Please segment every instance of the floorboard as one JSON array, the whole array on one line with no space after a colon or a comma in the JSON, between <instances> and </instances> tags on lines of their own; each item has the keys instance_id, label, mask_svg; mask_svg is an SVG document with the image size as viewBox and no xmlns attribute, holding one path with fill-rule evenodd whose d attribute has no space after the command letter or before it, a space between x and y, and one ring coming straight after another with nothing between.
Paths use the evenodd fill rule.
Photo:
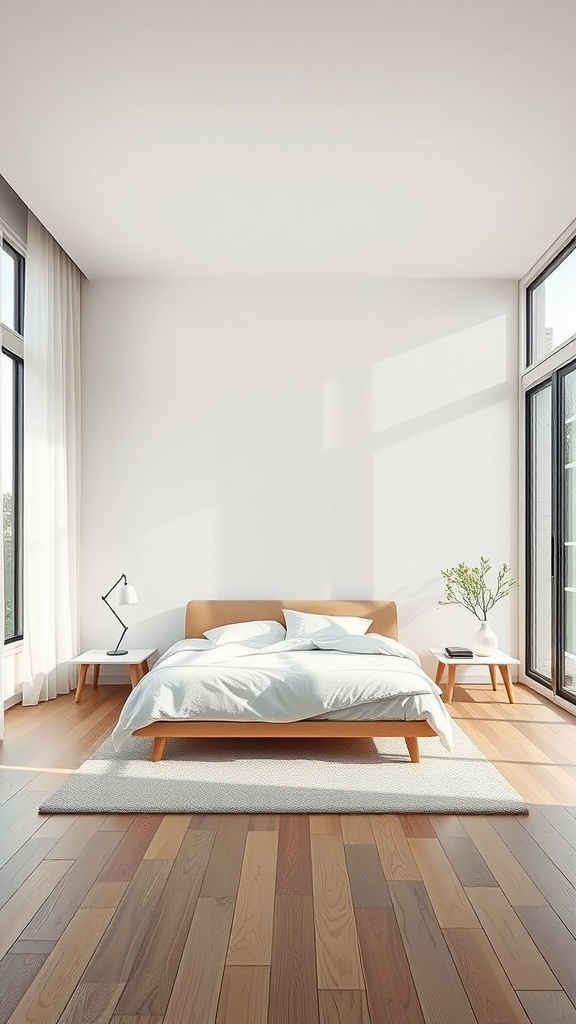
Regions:
<instances>
[{"instance_id":1,"label":"floorboard","mask_svg":"<svg viewBox=\"0 0 576 1024\"><path fill-rule=\"evenodd\" d=\"M281 815L279 821L279 839L277 859L276 893L280 895L312 895L312 877L309 821L307 815Z\"/></svg>"},{"instance_id":2,"label":"floorboard","mask_svg":"<svg viewBox=\"0 0 576 1024\"><path fill-rule=\"evenodd\" d=\"M227 966L224 971L216 1021L216 1024L267 1024L270 974L270 966Z\"/></svg>"},{"instance_id":3,"label":"floorboard","mask_svg":"<svg viewBox=\"0 0 576 1024\"><path fill-rule=\"evenodd\" d=\"M215 1022L234 909L234 900L230 898L199 898L164 1018L164 1024L210 1024Z\"/></svg>"},{"instance_id":4,"label":"floorboard","mask_svg":"<svg viewBox=\"0 0 576 1024\"><path fill-rule=\"evenodd\" d=\"M561 987L527 932L514 909L500 890L492 888L476 888L469 890L470 899L478 915L481 924L513 986L517 990L529 988L547 990L553 990Z\"/></svg>"},{"instance_id":5,"label":"floorboard","mask_svg":"<svg viewBox=\"0 0 576 1024\"><path fill-rule=\"evenodd\" d=\"M314 912L312 896L292 895L275 895L274 921L268 1016L269 1024L318 1024L318 985L315 964Z\"/></svg>"},{"instance_id":6,"label":"floorboard","mask_svg":"<svg viewBox=\"0 0 576 1024\"><path fill-rule=\"evenodd\" d=\"M476 1019L473 1013L461 979L457 971L441 928L435 915L423 881L391 881L390 888L396 917L426 1024L475 1024Z\"/></svg>"},{"instance_id":7,"label":"floorboard","mask_svg":"<svg viewBox=\"0 0 576 1024\"><path fill-rule=\"evenodd\" d=\"M537 992L527 991L519 993L520 999L528 1015L531 1024L576 1024L576 1009L563 992Z\"/></svg>"},{"instance_id":8,"label":"floorboard","mask_svg":"<svg viewBox=\"0 0 576 1024\"><path fill-rule=\"evenodd\" d=\"M319 1012L320 1024L370 1024L370 1018L365 993L360 991L330 990L319 990Z\"/></svg>"},{"instance_id":9,"label":"floorboard","mask_svg":"<svg viewBox=\"0 0 576 1024\"><path fill-rule=\"evenodd\" d=\"M5 1024L25 995L46 960L47 955L35 954L20 954L8 953L0 962L0 1024Z\"/></svg>"},{"instance_id":10,"label":"floorboard","mask_svg":"<svg viewBox=\"0 0 576 1024\"><path fill-rule=\"evenodd\" d=\"M275 831L254 831L247 833L244 857L238 890L233 925L226 960L228 966L269 966L271 962L273 915L278 835Z\"/></svg>"},{"instance_id":11,"label":"floorboard","mask_svg":"<svg viewBox=\"0 0 576 1024\"><path fill-rule=\"evenodd\" d=\"M389 908L373 909L366 908L355 911L363 966L366 982L366 991L370 1016L373 1024L423 1024L422 1012L394 911L391 904Z\"/></svg>"},{"instance_id":12,"label":"floorboard","mask_svg":"<svg viewBox=\"0 0 576 1024\"><path fill-rule=\"evenodd\" d=\"M341 835L331 834L313 834L311 838L312 854L313 890L316 937L316 950L318 974L318 987L322 989L364 989L364 982L361 968L351 892Z\"/></svg>"},{"instance_id":13,"label":"floorboard","mask_svg":"<svg viewBox=\"0 0 576 1024\"><path fill-rule=\"evenodd\" d=\"M520 1001L487 936L480 928L474 929L448 929L445 934L449 948L479 1024L528 1024L528 1019Z\"/></svg>"}]
</instances>

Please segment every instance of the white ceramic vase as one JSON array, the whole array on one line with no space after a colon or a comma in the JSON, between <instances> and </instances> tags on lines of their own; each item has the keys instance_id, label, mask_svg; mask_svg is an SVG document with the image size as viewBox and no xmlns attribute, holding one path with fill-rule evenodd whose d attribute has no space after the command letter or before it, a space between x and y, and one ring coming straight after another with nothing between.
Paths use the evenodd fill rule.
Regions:
<instances>
[{"instance_id":1,"label":"white ceramic vase","mask_svg":"<svg viewBox=\"0 0 576 1024\"><path fill-rule=\"evenodd\" d=\"M491 628L487 620L482 620L478 630L471 636L471 647L474 654L480 657L490 657L498 648L498 637Z\"/></svg>"}]
</instances>

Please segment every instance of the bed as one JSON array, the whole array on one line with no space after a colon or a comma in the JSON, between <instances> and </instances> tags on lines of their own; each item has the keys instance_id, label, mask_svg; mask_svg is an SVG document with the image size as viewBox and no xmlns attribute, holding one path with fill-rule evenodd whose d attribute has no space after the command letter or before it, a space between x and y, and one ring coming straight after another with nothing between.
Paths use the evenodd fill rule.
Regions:
<instances>
[{"instance_id":1,"label":"bed","mask_svg":"<svg viewBox=\"0 0 576 1024\"><path fill-rule=\"evenodd\" d=\"M423 699L431 709L424 719L421 711L415 711L410 721L411 713L404 702L402 718L365 720L328 720L324 718L284 721L209 720L186 719L149 721L141 727L131 729L131 735L152 738L152 761L158 761L162 758L167 740L172 737L185 738L267 738L276 737L315 738L403 737L412 762L420 761L419 737L434 737L448 727L449 717L439 697L439 688L419 669L420 674L426 682L426 696L420 699L419 709ZM283 609L332 616L358 616L372 620L365 636L375 634L397 640L397 608L392 601L295 601L267 600L228 601L190 601L186 607L185 638L193 642L206 643L202 635L214 627L257 620L272 620L284 625ZM130 695L125 706L143 699L145 693L137 694L141 687L146 687L154 677L154 668ZM373 644L378 637L372 637Z\"/></svg>"}]
</instances>

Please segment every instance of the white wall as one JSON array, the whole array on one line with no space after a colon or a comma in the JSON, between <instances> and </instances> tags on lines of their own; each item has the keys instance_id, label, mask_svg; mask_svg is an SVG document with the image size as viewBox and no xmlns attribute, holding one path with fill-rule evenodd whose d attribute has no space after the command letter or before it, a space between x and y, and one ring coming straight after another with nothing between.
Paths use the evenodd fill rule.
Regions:
<instances>
[{"instance_id":1,"label":"white wall","mask_svg":"<svg viewBox=\"0 0 576 1024\"><path fill-rule=\"evenodd\" d=\"M125 609L130 645L164 648L182 635L184 603L192 597L392 597L399 605L401 638L420 653L431 670L428 646L468 642L478 623L464 609L436 608L442 592L440 569L482 555L517 564L517 285L511 281L307 283L265 281L249 283L86 282L83 297L83 390L81 622L83 648L116 643L117 627L99 597L125 571L139 594L139 606ZM516 601L499 604L491 619L503 646L516 651Z\"/></svg>"}]
</instances>

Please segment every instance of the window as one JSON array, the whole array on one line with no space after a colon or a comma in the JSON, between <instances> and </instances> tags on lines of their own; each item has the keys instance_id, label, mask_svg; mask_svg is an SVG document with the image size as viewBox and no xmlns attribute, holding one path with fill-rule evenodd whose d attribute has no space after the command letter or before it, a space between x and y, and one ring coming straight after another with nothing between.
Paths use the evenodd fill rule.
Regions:
<instances>
[{"instance_id":1,"label":"window","mask_svg":"<svg viewBox=\"0 0 576 1024\"><path fill-rule=\"evenodd\" d=\"M573 239L527 288L527 365L530 366L538 362L555 349L576 335L576 239Z\"/></svg>"},{"instance_id":2,"label":"window","mask_svg":"<svg viewBox=\"0 0 576 1024\"><path fill-rule=\"evenodd\" d=\"M11 642L22 638L22 471L22 418L23 362L22 358L3 348L1 355L1 377L0 434L2 441L2 500L4 579L4 632L5 642Z\"/></svg>"},{"instance_id":3,"label":"window","mask_svg":"<svg viewBox=\"0 0 576 1024\"><path fill-rule=\"evenodd\" d=\"M23 335L24 305L24 271L25 263L24 258L4 237L0 253L1 257L0 310L0 321L7 327L19 334Z\"/></svg>"},{"instance_id":4,"label":"window","mask_svg":"<svg viewBox=\"0 0 576 1024\"><path fill-rule=\"evenodd\" d=\"M527 639L526 666L528 675L576 704L576 577L574 552L576 545L576 463L574 447L574 427L576 423L576 360L556 370L543 382L527 394L527 479L528 487L527 578L528 582L526 635Z\"/></svg>"},{"instance_id":5,"label":"window","mask_svg":"<svg viewBox=\"0 0 576 1024\"><path fill-rule=\"evenodd\" d=\"M1 454L2 530L4 573L4 637L7 644L22 639L22 522L23 430L23 352L25 259L21 252L3 236L0 229L0 432Z\"/></svg>"},{"instance_id":6,"label":"window","mask_svg":"<svg viewBox=\"0 0 576 1024\"><path fill-rule=\"evenodd\" d=\"M543 260L525 279L526 343L527 368L522 370L522 389L524 397L525 495L524 519L525 531L525 661L526 675L562 698L576 705L576 236L574 227L546 265Z\"/></svg>"}]
</instances>

